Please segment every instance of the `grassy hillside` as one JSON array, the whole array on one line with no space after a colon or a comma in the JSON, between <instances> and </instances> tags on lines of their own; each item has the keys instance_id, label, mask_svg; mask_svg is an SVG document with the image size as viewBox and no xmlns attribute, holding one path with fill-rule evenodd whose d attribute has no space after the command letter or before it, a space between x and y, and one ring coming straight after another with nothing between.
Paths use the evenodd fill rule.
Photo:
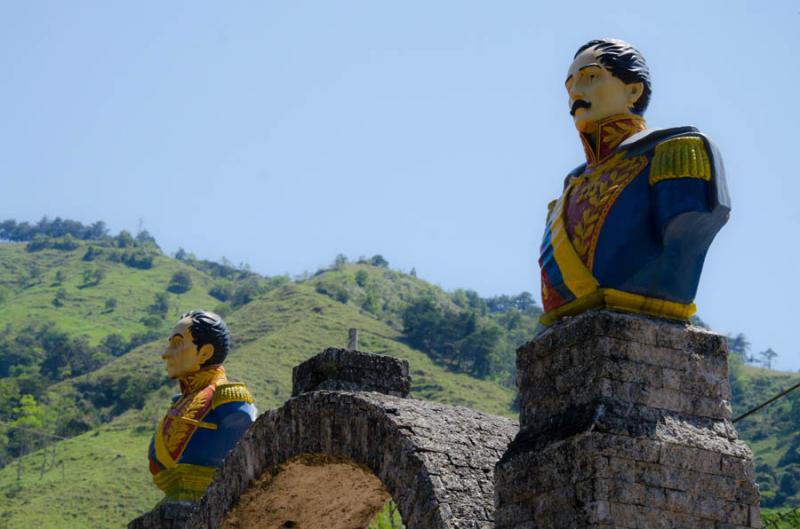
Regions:
<instances>
[{"instance_id":1,"label":"grassy hillside","mask_svg":"<svg viewBox=\"0 0 800 529\"><path fill-rule=\"evenodd\" d=\"M133 269L118 263L99 260L89 262L82 259L86 252L87 244L81 244L76 250L66 251L47 249L36 252L27 252L24 244L1 244L0 252L0 322L17 330L28 323L51 321L74 336L85 335L95 344L109 334L116 333L128 338L135 333L148 330L141 319L146 316L145 308L153 303L157 294L166 293L169 303L163 322L166 327L188 307L213 306L220 303L208 294L212 278L179 261L162 255L155 256L151 269ZM191 276L193 285L189 292L177 295L166 290L172 276L181 270ZM101 270L104 277L96 284L87 284L83 273ZM57 307L52 302L63 289L63 306ZM114 309L105 308L109 299L116 300ZM56 274L60 272L62 279L56 280Z\"/></svg>"},{"instance_id":2,"label":"grassy hillside","mask_svg":"<svg viewBox=\"0 0 800 529\"><path fill-rule=\"evenodd\" d=\"M753 450L755 467L762 496L762 507L792 507L800 505L800 413L800 389L766 408L738 422L736 426L741 438L745 439ZM800 373L782 372L732 362L732 387L734 394L734 416L739 415L794 385L800 382Z\"/></svg>"},{"instance_id":3,"label":"grassy hillside","mask_svg":"<svg viewBox=\"0 0 800 529\"><path fill-rule=\"evenodd\" d=\"M13 461L0 470L0 527L14 528L35 526L47 528L119 527L138 514L152 507L161 494L151 485L144 453L152 431L176 388L162 377L160 355L163 339L137 347L93 371L53 383L47 390L51 399L77 403L90 411L99 401L86 402L88 388L102 388L104 381L142 376L156 380L139 409L127 409L99 427L67 440L59 440ZM291 393L291 367L329 346L345 346L348 327L361 328L361 348L408 359L412 367L414 396L465 405L495 414L512 415L513 391L492 382L449 371L435 364L428 356L398 341L400 331L354 305L341 303L320 293L313 283L288 285L271 291L226 315L236 345L226 364L231 378L248 383L261 410L280 405ZM105 296L119 296L145 284L150 292L139 298L149 303L148 295L163 290L173 272L186 265L162 256L151 270L113 270L122 265L107 263L109 269L100 285L106 290L95 298L100 301ZM79 312L66 321L111 317L78 304L46 309L52 287L41 281L27 287L17 288L0 309L7 309L8 300L16 304L14 325L23 326L29 323L25 316L36 318ZM56 273L50 266L62 267L71 276L82 277L81 249L64 256L55 251L27 253L19 246L0 246L0 252L8 252L23 263L22 268L33 262L42 268L42 275ZM193 297L175 296L177 307L164 324L171 324L180 312L194 307L220 303L201 291L214 280L193 269ZM130 304L131 322L125 330L109 324L108 329L131 334L140 330L136 321L143 311ZM105 330L93 334L95 342L105 335ZM83 293L66 279L63 283ZM60 328L72 329L59 320ZM106 384L113 395L114 384ZM86 329L86 322L76 332Z\"/></svg>"},{"instance_id":4,"label":"grassy hillside","mask_svg":"<svg viewBox=\"0 0 800 529\"><path fill-rule=\"evenodd\" d=\"M377 267L361 261L361 263L344 263L318 273L306 282L319 292L327 295L343 303L356 307L381 319L394 328L399 330L403 329L402 312L412 303L426 295L433 297L443 306L455 311L456 305L444 291L416 277L383 267Z\"/></svg>"},{"instance_id":5,"label":"grassy hillside","mask_svg":"<svg viewBox=\"0 0 800 529\"><path fill-rule=\"evenodd\" d=\"M226 364L231 379L247 382L261 411L280 405L291 393L291 368L328 346L344 346L351 326L360 329L360 349L388 354L410 360L415 397L468 406L493 414L513 416L513 350L532 335L538 310L528 295L482 299L470 291L447 292L416 277L389 269L384 261L339 262L305 280L292 283L285 278L269 279L223 264L200 261L184 252L177 260L163 255L152 242L126 237L99 240L0 244L0 353L0 529L35 526L45 528L119 527L157 502L161 494L150 482L145 452L151 434L177 387L165 378L160 357L168 331L183 311L204 307L221 311L232 330L235 346ZM741 436L752 445L765 506L779 508L800 504L800 392L737 424ZM744 365L733 358L734 415L742 412L800 379L798 374L776 372ZM491 345L487 371L480 379L468 374L476 364L447 356L460 350L436 349L437 333L454 335L466 351ZM410 334L407 317L413 309L418 321L428 321L427 333ZM168 290L176 274L190 277L191 289L180 293ZM140 253L150 260L143 266Z\"/></svg>"}]
</instances>

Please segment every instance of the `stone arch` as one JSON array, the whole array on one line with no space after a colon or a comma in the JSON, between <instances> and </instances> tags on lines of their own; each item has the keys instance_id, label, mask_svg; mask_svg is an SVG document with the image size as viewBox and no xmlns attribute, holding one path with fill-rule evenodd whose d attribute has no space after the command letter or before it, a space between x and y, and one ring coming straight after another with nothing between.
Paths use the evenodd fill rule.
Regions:
<instances>
[{"instance_id":1,"label":"stone arch","mask_svg":"<svg viewBox=\"0 0 800 529\"><path fill-rule=\"evenodd\" d=\"M365 518L364 526L388 497L394 498L407 529L493 528L494 498L493 470L518 428L508 419L486 415L464 407L450 406L371 391L317 390L321 387L352 386L364 373L349 368L362 361L386 363L404 362L386 357L336 349L338 369L323 368L327 375L314 382L314 387L261 416L223 464L209 490L186 523L185 529L282 528L309 529L313 527L334 528L343 518L352 521L340 526L355 529ZM342 491L333 491L333 498L351 496L350 500L336 503L337 510L324 507L330 493L321 482L317 488L308 486L310 481L332 479ZM380 380L392 372L383 365ZM302 518L313 510L315 519ZM295 372L295 388L301 385ZM350 366L341 370L343 362Z\"/></svg>"}]
</instances>

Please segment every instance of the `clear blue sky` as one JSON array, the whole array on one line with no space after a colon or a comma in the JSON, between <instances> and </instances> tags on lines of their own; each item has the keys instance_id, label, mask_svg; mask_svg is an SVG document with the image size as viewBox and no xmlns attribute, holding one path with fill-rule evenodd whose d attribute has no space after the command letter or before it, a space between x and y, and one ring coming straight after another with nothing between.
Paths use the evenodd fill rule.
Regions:
<instances>
[{"instance_id":1,"label":"clear blue sky","mask_svg":"<svg viewBox=\"0 0 800 529\"><path fill-rule=\"evenodd\" d=\"M0 5L0 179L0 219L36 220L44 215L107 222L112 230L136 230L140 219L168 253L181 246L201 257L246 262L263 274L298 274L327 264L340 252L352 257L381 253L398 269L416 268L420 276L448 289L471 288L484 295L530 291L539 299L537 253L547 202L559 194L564 173L581 162L582 154L567 108L563 79L575 49L589 39L608 35L630 41L646 55L655 86L647 118L651 127L695 124L715 140L724 155L733 201L733 215L711 248L697 299L700 315L719 332L745 332L756 352L771 346L779 353L778 368L800 369L800 349L796 340L800 217L796 130L800 121L800 2L564 2L374 1L186 2L5 2Z\"/></svg>"}]
</instances>

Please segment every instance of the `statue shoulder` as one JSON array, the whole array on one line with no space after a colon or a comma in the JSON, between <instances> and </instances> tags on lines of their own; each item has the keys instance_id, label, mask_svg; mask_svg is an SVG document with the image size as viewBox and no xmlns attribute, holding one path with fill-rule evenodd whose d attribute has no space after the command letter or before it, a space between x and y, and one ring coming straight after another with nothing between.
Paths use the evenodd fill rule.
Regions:
<instances>
[{"instance_id":1,"label":"statue shoulder","mask_svg":"<svg viewBox=\"0 0 800 529\"><path fill-rule=\"evenodd\" d=\"M660 182L673 181L680 179L695 179L706 182L710 191L711 210L730 211L731 205L722 158L714 142L695 127L687 126L663 129L646 130L627 139L621 146L628 152L628 156L646 155L650 158L649 183L655 190Z\"/></svg>"},{"instance_id":2,"label":"statue shoulder","mask_svg":"<svg viewBox=\"0 0 800 529\"><path fill-rule=\"evenodd\" d=\"M662 129L646 130L633 136L624 142L622 146L632 156L645 154L651 157L651 165L649 177L650 185L666 180L677 178L696 178L708 181L713 179L724 180L724 172L720 155L713 142L696 128L691 126Z\"/></svg>"},{"instance_id":3,"label":"statue shoulder","mask_svg":"<svg viewBox=\"0 0 800 529\"><path fill-rule=\"evenodd\" d=\"M212 409L231 402L243 402L252 404L254 400L251 394L244 383L227 383L217 386L212 401Z\"/></svg>"},{"instance_id":4,"label":"statue shoulder","mask_svg":"<svg viewBox=\"0 0 800 529\"><path fill-rule=\"evenodd\" d=\"M677 178L695 178L710 181L712 174L712 165L710 151L705 142L703 137L699 135L683 135L667 139L657 144L654 149L649 177L650 186L662 181Z\"/></svg>"}]
</instances>

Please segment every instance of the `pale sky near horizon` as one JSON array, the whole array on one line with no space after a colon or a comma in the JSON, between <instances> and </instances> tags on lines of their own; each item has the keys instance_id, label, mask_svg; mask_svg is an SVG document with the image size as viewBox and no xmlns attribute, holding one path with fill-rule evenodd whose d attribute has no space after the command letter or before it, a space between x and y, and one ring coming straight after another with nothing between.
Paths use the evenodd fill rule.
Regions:
<instances>
[{"instance_id":1,"label":"pale sky near horizon","mask_svg":"<svg viewBox=\"0 0 800 529\"><path fill-rule=\"evenodd\" d=\"M258 273L295 275L327 265L339 252L352 258L382 253L396 269L411 270L446 289L471 288L485 296L530 291L540 301L537 256L547 202L559 195L565 173L582 161L582 152L567 107L563 80L575 49L592 38L610 36L628 40L645 54L652 74L653 96L646 116L652 128L694 124L715 140L724 157L733 204L732 218L711 247L697 297L698 313L719 333L746 333L756 352L771 347L779 353L776 368L800 370L794 313L800 300L798 281L799 186L794 160L800 74L800 2L537 2L529 1L153 2L27 2L0 3L0 95L3 113L0 122L0 218L35 221L44 216L106 221L112 230L136 230L140 220L169 254L182 247L204 258L247 262Z\"/></svg>"}]
</instances>

